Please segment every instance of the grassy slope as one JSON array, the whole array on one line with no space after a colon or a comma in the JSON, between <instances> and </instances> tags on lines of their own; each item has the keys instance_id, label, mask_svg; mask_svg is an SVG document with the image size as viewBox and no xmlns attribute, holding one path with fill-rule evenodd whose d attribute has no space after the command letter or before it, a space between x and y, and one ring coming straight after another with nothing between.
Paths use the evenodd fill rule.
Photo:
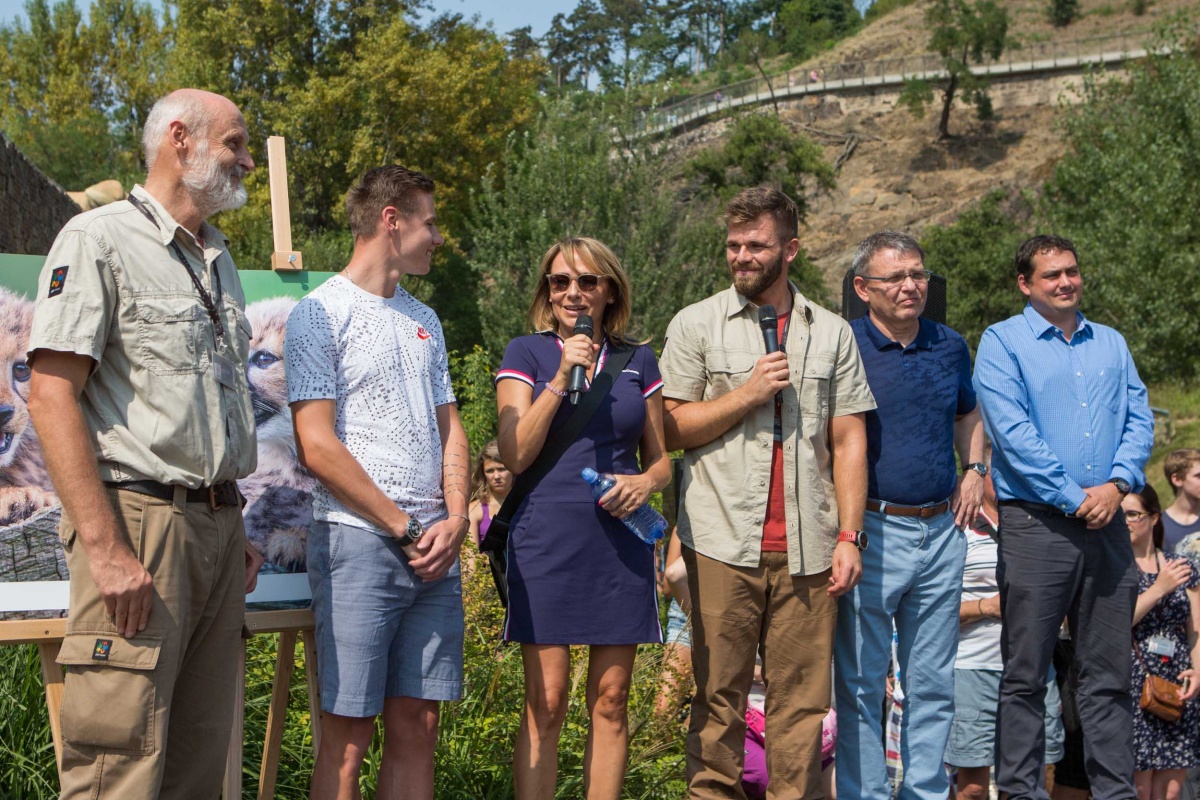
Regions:
<instances>
[{"instance_id":1,"label":"grassy slope","mask_svg":"<svg viewBox=\"0 0 1200 800\"><path fill-rule=\"evenodd\" d=\"M1200 448L1200 389L1195 387L1157 386L1150 389L1150 401L1153 406L1171 410L1170 425L1164 425L1164 419L1159 416L1155 447L1146 470L1147 478L1157 491L1164 506L1170 503L1173 495L1161 468L1167 453L1180 448Z\"/></svg>"}]
</instances>

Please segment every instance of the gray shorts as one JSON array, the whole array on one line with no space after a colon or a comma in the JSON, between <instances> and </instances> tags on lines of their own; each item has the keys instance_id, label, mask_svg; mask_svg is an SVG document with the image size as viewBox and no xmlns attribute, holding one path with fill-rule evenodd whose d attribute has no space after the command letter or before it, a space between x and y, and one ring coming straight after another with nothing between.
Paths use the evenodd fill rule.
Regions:
<instances>
[{"instance_id":1,"label":"gray shorts","mask_svg":"<svg viewBox=\"0 0 1200 800\"><path fill-rule=\"evenodd\" d=\"M944 762L957 767L980 767L994 765L996 744L996 727L1001 671L993 670L955 668L955 712ZM1064 730L1061 718L1061 701L1052 668L1047 687L1044 726L1046 764L1056 763L1062 759L1064 751Z\"/></svg>"},{"instance_id":2,"label":"gray shorts","mask_svg":"<svg viewBox=\"0 0 1200 800\"><path fill-rule=\"evenodd\" d=\"M347 717L371 717L382 712L385 697L407 697L430 700L455 700L461 697L464 628L461 581L457 562L447 576L427 584L415 576L397 540L380 532L344 524L313 521L307 541L307 559L318 653L318 677L323 711Z\"/></svg>"}]
</instances>

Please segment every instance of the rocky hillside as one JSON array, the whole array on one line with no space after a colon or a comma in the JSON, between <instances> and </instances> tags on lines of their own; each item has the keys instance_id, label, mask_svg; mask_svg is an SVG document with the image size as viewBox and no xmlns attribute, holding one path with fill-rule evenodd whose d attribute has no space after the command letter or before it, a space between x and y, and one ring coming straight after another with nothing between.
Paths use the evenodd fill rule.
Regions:
<instances>
[{"instance_id":1,"label":"rocky hillside","mask_svg":"<svg viewBox=\"0 0 1200 800\"><path fill-rule=\"evenodd\" d=\"M935 142L938 106L920 119L896 105L896 91L814 97L782 106L780 116L824 145L830 162L844 158L835 191L811 194L808 229L802 232L803 245L826 273L832 286L838 286L858 241L873 231L888 228L920 234L927 225L952 223L962 211L994 188L1037 189L1050 174L1063 149L1057 126L1065 104L1078 103L1083 75L1059 74L994 83L992 92L996 118L986 122L976 120L972 109L959 105L951 121L952 141ZM1179 12L1197 13L1197 0L1158 0L1139 16L1131 13L1129 1L1081 0L1082 17L1066 28L1056 30L1046 18L1047 0L1012 0L1006 3L1013 21L1010 35L1017 44L1028 44L1124 35L1132 48L1150 37L1154 29ZM863 59L871 60L926 53L928 36L923 24L924 4L917 4L894 11L804 67ZM729 123L721 119L686 134L677 142L688 152L716 144Z\"/></svg>"}]
</instances>

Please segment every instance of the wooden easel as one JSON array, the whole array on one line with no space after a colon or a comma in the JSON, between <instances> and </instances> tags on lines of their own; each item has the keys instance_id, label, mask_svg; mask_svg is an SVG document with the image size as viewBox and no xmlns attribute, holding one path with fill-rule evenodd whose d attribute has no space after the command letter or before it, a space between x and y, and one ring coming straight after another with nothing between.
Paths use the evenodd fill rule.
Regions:
<instances>
[{"instance_id":1,"label":"wooden easel","mask_svg":"<svg viewBox=\"0 0 1200 800\"><path fill-rule=\"evenodd\" d=\"M258 800L274 798L280 754L298 638L304 642L306 679L309 689L309 705L314 757L320 745L320 701L317 680L316 649L312 613L307 609L276 611L253 611L246 614L245 625L252 635L275 633L280 634L257 793ZM57 767L62 770L62 736L60 714L63 696L64 674L56 661L66 630L66 619L0 621L0 645L37 644ZM241 800L244 732L245 654L244 649L238 675L239 690L235 697L234 721L223 786L223 799Z\"/></svg>"}]
</instances>

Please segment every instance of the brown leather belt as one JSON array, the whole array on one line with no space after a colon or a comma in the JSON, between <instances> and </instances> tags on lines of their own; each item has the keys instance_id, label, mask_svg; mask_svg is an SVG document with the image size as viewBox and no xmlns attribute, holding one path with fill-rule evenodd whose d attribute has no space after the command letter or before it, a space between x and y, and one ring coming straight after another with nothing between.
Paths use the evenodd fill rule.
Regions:
<instances>
[{"instance_id":1,"label":"brown leather belt","mask_svg":"<svg viewBox=\"0 0 1200 800\"><path fill-rule=\"evenodd\" d=\"M228 481L205 487L187 490L186 503L205 503L213 510L221 506L229 505L240 506L243 501L235 481ZM105 482L106 486L149 496L166 501L174 501L175 486L147 480L141 481Z\"/></svg>"},{"instance_id":2,"label":"brown leather belt","mask_svg":"<svg viewBox=\"0 0 1200 800\"><path fill-rule=\"evenodd\" d=\"M890 515L909 517L918 517L924 519L940 515L948 510L950 506L949 500L930 506L915 506L897 505L869 499L866 504L867 510Z\"/></svg>"}]
</instances>

